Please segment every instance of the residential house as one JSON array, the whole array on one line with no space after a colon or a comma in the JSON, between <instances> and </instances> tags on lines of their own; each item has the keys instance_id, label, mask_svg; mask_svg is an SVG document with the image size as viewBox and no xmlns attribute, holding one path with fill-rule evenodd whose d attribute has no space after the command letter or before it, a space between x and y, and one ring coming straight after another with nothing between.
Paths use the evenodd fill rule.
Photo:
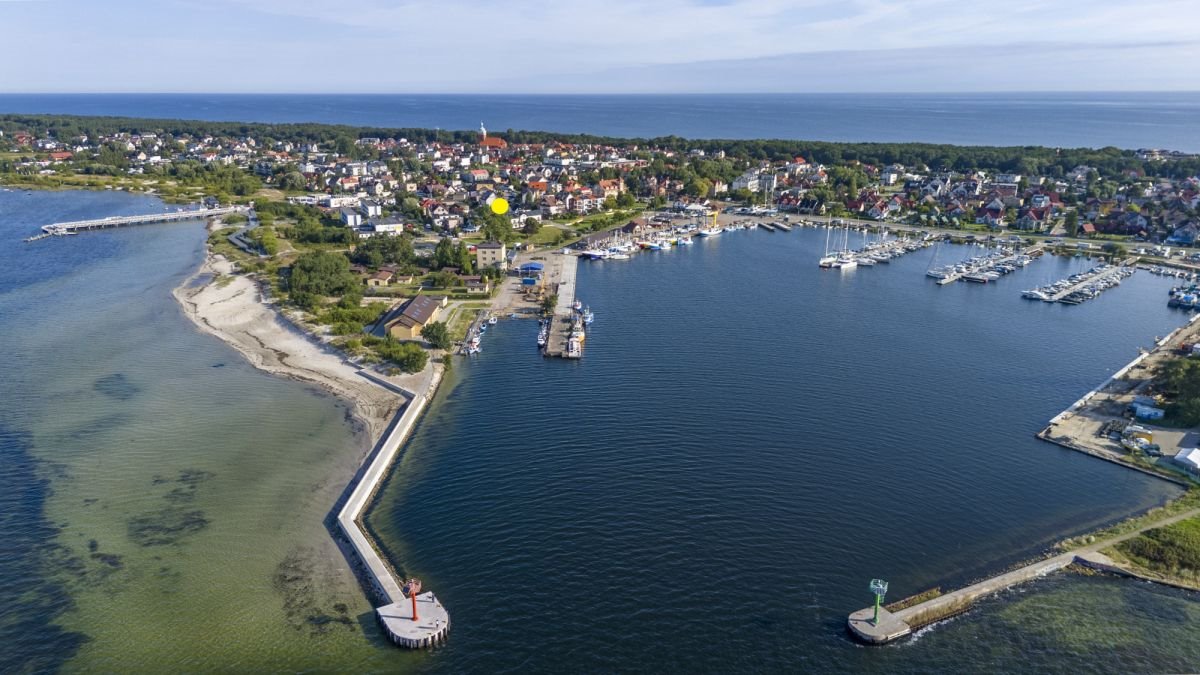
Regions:
<instances>
[{"instance_id":1,"label":"residential house","mask_svg":"<svg viewBox=\"0 0 1200 675\"><path fill-rule=\"evenodd\" d=\"M366 284L371 287L387 287L392 281L395 274L391 271L382 269L367 277Z\"/></svg>"},{"instance_id":2,"label":"residential house","mask_svg":"<svg viewBox=\"0 0 1200 675\"><path fill-rule=\"evenodd\" d=\"M479 276L463 277L466 293L471 294L486 294L490 292L491 288L490 279Z\"/></svg>"},{"instance_id":3,"label":"residential house","mask_svg":"<svg viewBox=\"0 0 1200 675\"><path fill-rule=\"evenodd\" d=\"M476 245L476 269L483 269L492 268L507 269L507 254L506 247L502 242L488 241Z\"/></svg>"}]
</instances>

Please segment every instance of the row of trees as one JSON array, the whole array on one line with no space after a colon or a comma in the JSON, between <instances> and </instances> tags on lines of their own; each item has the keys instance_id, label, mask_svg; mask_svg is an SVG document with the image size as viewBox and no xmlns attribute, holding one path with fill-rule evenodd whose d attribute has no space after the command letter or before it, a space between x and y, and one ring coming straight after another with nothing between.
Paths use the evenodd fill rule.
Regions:
<instances>
[{"instance_id":1,"label":"row of trees","mask_svg":"<svg viewBox=\"0 0 1200 675\"><path fill-rule=\"evenodd\" d=\"M1200 157L1157 162L1140 161L1132 151L1109 147L1098 149L1083 148L1059 149L1036 146L961 146L921 143L846 143L792 140L770 140L688 139L676 136L650 138L618 138L579 134L510 130L502 134L510 143L542 143L553 142L631 146L684 153L692 149L704 150L709 157L725 152L725 159L704 159L690 164L696 178L730 180L738 169L732 161L788 160L798 156L829 165L845 164L855 161L877 165L896 163L942 170L968 171L978 169L1060 177L1079 164L1095 167L1105 176L1136 169L1153 176L1183 177L1200 172ZM82 135L93 137L121 132L136 133L157 132L164 140L179 136L255 137L265 142L320 143L331 149L354 158L377 155L376 149L355 145L354 140L365 137L404 138L415 141L435 141L447 143L470 143L478 141L477 131L451 131L410 128L382 128L316 124L250 124L217 122L12 114L0 116L0 129L8 133L25 130L67 140Z\"/></svg>"}]
</instances>

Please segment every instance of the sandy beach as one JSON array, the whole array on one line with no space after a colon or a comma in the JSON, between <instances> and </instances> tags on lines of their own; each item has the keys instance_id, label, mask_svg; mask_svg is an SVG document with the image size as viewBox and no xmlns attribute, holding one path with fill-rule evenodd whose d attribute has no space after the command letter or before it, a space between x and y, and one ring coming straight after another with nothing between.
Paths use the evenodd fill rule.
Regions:
<instances>
[{"instance_id":1,"label":"sandy beach","mask_svg":"<svg viewBox=\"0 0 1200 675\"><path fill-rule=\"evenodd\" d=\"M376 441L405 401L404 397L364 378L356 365L347 362L332 348L323 345L286 319L265 298L257 282L245 276L233 274L233 264L221 256L209 254L197 273L172 292L188 317L201 329L221 339L238 351L254 366L273 374L317 385L352 404L354 415L364 424L372 444ZM409 391L416 387L407 387L404 378L388 378ZM199 284L194 283L205 276L209 279ZM413 376L418 381L422 374Z\"/></svg>"}]
</instances>

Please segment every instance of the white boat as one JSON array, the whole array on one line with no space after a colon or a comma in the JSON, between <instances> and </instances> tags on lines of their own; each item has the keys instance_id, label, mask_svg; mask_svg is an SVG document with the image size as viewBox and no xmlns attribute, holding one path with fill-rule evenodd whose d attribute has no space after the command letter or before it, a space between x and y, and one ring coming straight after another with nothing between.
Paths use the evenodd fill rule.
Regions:
<instances>
[{"instance_id":1,"label":"white boat","mask_svg":"<svg viewBox=\"0 0 1200 675\"><path fill-rule=\"evenodd\" d=\"M631 256L625 253L615 253L609 255L608 258L610 260L627 260L631 259Z\"/></svg>"},{"instance_id":2,"label":"white boat","mask_svg":"<svg viewBox=\"0 0 1200 675\"><path fill-rule=\"evenodd\" d=\"M497 317L494 316L489 318L488 323L490 325L496 325L498 321Z\"/></svg>"}]
</instances>

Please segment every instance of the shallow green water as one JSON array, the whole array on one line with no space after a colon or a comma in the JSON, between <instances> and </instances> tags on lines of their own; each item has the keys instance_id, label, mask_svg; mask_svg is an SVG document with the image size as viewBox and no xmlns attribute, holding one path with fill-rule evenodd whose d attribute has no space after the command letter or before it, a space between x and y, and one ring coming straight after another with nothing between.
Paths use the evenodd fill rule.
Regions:
<instances>
[{"instance_id":1,"label":"shallow green water","mask_svg":"<svg viewBox=\"0 0 1200 675\"><path fill-rule=\"evenodd\" d=\"M24 244L18 239L40 220L94 217L160 208L155 200L100 193L6 193L0 193L0 258L9 273L0 282L0 314L5 324L0 347L11 359L0 387L0 424L23 442L4 446L5 457L30 459L47 484L24 502L42 501L40 537L50 544L41 552L0 563L0 578L38 578L50 591L29 608L41 624L6 617L5 649L15 670L101 672L252 672L312 670L386 671L404 666L406 655L381 642L370 606L322 522L364 453L364 439L355 435L342 405L315 390L256 371L218 340L195 330L169 294L200 262L205 234L200 224L151 226ZM45 642L52 626L65 632L58 649ZM34 525L4 522L15 530Z\"/></svg>"}]
</instances>

